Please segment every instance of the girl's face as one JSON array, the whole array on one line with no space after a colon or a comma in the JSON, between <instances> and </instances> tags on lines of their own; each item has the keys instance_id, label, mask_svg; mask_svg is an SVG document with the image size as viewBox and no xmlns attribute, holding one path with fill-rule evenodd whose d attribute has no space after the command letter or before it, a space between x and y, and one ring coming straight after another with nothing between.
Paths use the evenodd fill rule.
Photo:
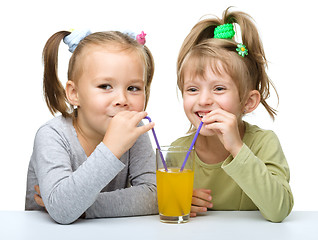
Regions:
<instances>
[{"instance_id":1,"label":"girl's face","mask_svg":"<svg viewBox=\"0 0 318 240\"><path fill-rule=\"evenodd\" d=\"M77 89L78 103L78 123L82 130L91 137L97 136L103 138L108 127L110 120L119 112L124 110L135 111L143 111L145 106L145 85L143 77L144 75L144 65L141 59L137 53L133 51L122 51L114 46L99 46L90 46L86 51L82 53L82 58L80 63L82 68L82 75L78 80L76 85Z\"/></svg>"},{"instance_id":2,"label":"girl's face","mask_svg":"<svg viewBox=\"0 0 318 240\"><path fill-rule=\"evenodd\" d=\"M212 111L219 108L236 116L239 122L242 116L242 111L238 89L235 83L229 75L225 73L221 65L217 67L220 69L220 75L213 72L210 66L206 66L205 72L204 76L194 76L191 67L186 68L184 74L183 102L184 110L192 125L198 128L199 125L203 116ZM207 136L215 135L214 134L213 130L205 129L203 124L200 134Z\"/></svg>"}]
</instances>

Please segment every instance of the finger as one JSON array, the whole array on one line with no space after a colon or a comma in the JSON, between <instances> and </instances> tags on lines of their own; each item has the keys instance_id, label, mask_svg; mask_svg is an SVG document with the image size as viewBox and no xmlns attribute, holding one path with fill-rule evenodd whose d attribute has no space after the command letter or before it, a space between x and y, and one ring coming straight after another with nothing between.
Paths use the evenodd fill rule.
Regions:
<instances>
[{"instance_id":1,"label":"finger","mask_svg":"<svg viewBox=\"0 0 318 240\"><path fill-rule=\"evenodd\" d=\"M152 129L155 125L155 123L153 122L149 122L151 123L138 127L139 135L141 135Z\"/></svg>"},{"instance_id":2,"label":"finger","mask_svg":"<svg viewBox=\"0 0 318 240\"><path fill-rule=\"evenodd\" d=\"M145 112L127 111L123 117L130 122L132 126L137 126L148 114ZM147 132L149 130L148 128Z\"/></svg>"},{"instance_id":3,"label":"finger","mask_svg":"<svg viewBox=\"0 0 318 240\"><path fill-rule=\"evenodd\" d=\"M224 110L221 108L217 108L213 110L205 115L203 118L206 117L210 117L214 115L219 114L224 115L229 114L229 112L225 110Z\"/></svg>"},{"instance_id":4,"label":"finger","mask_svg":"<svg viewBox=\"0 0 318 240\"><path fill-rule=\"evenodd\" d=\"M206 201L210 201L212 200L211 191L212 190L206 189L194 189L193 192L193 197L198 198L199 198Z\"/></svg>"},{"instance_id":5,"label":"finger","mask_svg":"<svg viewBox=\"0 0 318 240\"><path fill-rule=\"evenodd\" d=\"M198 215L196 213L192 212L190 213L190 217L196 217Z\"/></svg>"},{"instance_id":6,"label":"finger","mask_svg":"<svg viewBox=\"0 0 318 240\"><path fill-rule=\"evenodd\" d=\"M237 125L234 125L237 123L225 122L216 122L206 126L207 129L213 130L213 131L222 135L226 133L230 134L237 133L239 134L237 129Z\"/></svg>"},{"instance_id":7,"label":"finger","mask_svg":"<svg viewBox=\"0 0 318 240\"><path fill-rule=\"evenodd\" d=\"M131 119L137 124L148 115L147 114L145 111L140 112L132 111L129 113L132 115L128 116L132 118Z\"/></svg>"},{"instance_id":8,"label":"finger","mask_svg":"<svg viewBox=\"0 0 318 240\"><path fill-rule=\"evenodd\" d=\"M205 192L205 193L210 195L211 194L211 190L209 189L199 189L204 192Z\"/></svg>"},{"instance_id":9,"label":"finger","mask_svg":"<svg viewBox=\"0 0 318 240\"><path fill-rule=\"evenodd\" d=\"M199 213L207 212L207 208L206 207L202 207L194 206L192 204L191 209L191 213L195 213L195 216L198 212Z\"/></svg>"},{"instance_id":10,"label":"finger","mask_svg":"<svg viewBox=\"0 0 318 240\"><path fill-rule=\"evenodd\" d=\"M221 121L217 121L210 124L208 124L204 127L206 127L206 129L214 130L215 131L220 131L218 132L223 133L224 131L224 123L220 122Z\"/></svg>"},{"instance_id":11,"label":"finger","mask_svg":"<svg viewBox=\"0 0 318 240\"><path fill-rule=\"evenodd\" d=\"M35 194L34 195L35 202L40 206L43 207L45 207L44 203L42 199L39 195Z\"/></svg>"},{"instance_id":12,"label":"finger","mask_svg":"<svg viewBox=\"0 0 318 240\"><path fill-rule=\"evenodd\" d=\"M201 120L207 125L210 125L215 123L224 122L226 118L224 115L219 114L215 114L211 116Z\"/></svg>"},{"instance_id":13,"label":"finger","mask_svg":"<svg viewBox=\"0 0 318 240\"><path fill-rule=\"evenodd\" d=\"M148 113L144 111L140 111L142 112L138 112L138 114L143 120L148 114Z\"/></svg>"},{"instance_id":14,"label":"finger","mask_svg":"<svg viewBox=\"0 0 318 240\"><path fill-rule=\"evenodd\" d=\"M39 185L35 185L34 188L36 192L40 195L41 195Z\"/></svg>"},{"instance_id":15,"label":"finger","mask_svg":"<svg viewBox=\"0 0 318 240\"><path fill-rule=\"evenodd\" d=\"M222 113L222 111L225 111L219 108L218 108L216 109L215 109L211 111L204 116L203 116L202 120L204 121L217 114Z\"/></svg>"},{"instance_id":16,"label":"finger","mask_svg":"<svg viewBox=\"0 0 318 240\"><path fill-rule=\"evenodd\" d=\"M226 119L231 119L236 116L235 115L231 113L219 108L219 109L214 110L212 111L208 114L203 117L202 121L205 123L210 124L208 123L218 122L223 121L221 122L228 120Z\"/></svg>"},{"instance_id":17,"label":"finger","mask_svg":"<svg viewBox=\"0 0 318 240\"><path fill-rule=\"evenodd\" d=\"M204 200L200 198L192 197L192 205L194 206L208 208L212 208L213 204L209 201Z\"/></svg>"}]
</instances>

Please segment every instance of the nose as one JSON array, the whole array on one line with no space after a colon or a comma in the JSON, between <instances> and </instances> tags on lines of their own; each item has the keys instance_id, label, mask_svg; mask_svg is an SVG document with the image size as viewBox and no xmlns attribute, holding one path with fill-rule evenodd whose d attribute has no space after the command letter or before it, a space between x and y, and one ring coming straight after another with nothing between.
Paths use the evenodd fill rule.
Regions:
<instances>
[{"instance_id":1,"label":"nose","mask_svg":"<svg viewBox=\"0 0 318 240\"><path fill-rule=\"evenodd\" d=\"M200 92L199 99L199 105L203 106L212 105L213 103L214 102L212 93L207 90L204 90Z\"/></svg>"},{"instance_id":2,"label":"nose","mask_svg":"<svg viewBox=\"0 0 318 240\"><path fill-rule=\"evenodd\" d=\"M114 99L114 106L123 107L124 107L128 106L128 102L127 98L126 93L125 91L118 91L116 94L115 98Z\"/></svg>"}]
</instances>

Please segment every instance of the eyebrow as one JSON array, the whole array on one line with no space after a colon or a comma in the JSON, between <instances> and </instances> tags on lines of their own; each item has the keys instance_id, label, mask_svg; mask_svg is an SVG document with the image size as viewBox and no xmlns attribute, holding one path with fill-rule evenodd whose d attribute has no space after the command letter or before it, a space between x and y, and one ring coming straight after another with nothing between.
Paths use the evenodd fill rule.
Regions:
<instances>
[{"instance_id":1,"label":"eyebrow","mask_svg":"<svg viewBox=\"0 0 318 240\"><path fill-rule=\"evenodd\" d=\"M206 82L210 82L209 83L214 85L223 84L227 84L225 85L232 84L230 83L232 82L227 79L222 78L224 79L219 78L221 77L214 78L200 77L200 80L199 80L195 77L193 77L186 81L184 81L184 86L190 85L193 84L197 84L202 81Z\"/></svg>"},{"instance_id":2,"label":"eyebrow","mask_svg":"<svg viewBox=\"0 0 318 240\"><path fill-rule=\"evenodd\" d=\"M109 77L97 77L93 79L93 82L98 83L103 82L107 82L111 83L117 81L115 78ZM127 83L129 84L133 84L140 83L145 84L145 81L141 78L130 78L132 79L128 79Z\"/></svg>"},{"instance_id":3,"label":"eyebrow","mask_svg":"<svg viewBox=\"0 0 318 240\"><path fill-rule=\"evenodd\" d=\"M140 78L136 78L134 79L135 78L131 79L128 81L133 82L145 82L144 79Z\"/></svg>"}]
</instances>

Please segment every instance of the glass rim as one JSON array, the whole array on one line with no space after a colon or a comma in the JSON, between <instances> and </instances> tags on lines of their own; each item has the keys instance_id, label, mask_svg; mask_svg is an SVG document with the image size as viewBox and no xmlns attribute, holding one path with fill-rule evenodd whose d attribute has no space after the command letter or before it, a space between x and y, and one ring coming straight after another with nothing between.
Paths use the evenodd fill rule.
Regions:
<instances>
[{"instance_id":1,"label":"glass rim","mask_svg":"<svg viewBox=\"0 0 318 240\"><path fill-rule=\"evenodd\" d=\"M179 146L163 145L165 146L160 146L161 149L156 148L156 151L163 151L167 152L165 151L174 152L184 152L193 151L194 149L189 150L188 147L183 146Z\"/></svg>"}]
</instances>

